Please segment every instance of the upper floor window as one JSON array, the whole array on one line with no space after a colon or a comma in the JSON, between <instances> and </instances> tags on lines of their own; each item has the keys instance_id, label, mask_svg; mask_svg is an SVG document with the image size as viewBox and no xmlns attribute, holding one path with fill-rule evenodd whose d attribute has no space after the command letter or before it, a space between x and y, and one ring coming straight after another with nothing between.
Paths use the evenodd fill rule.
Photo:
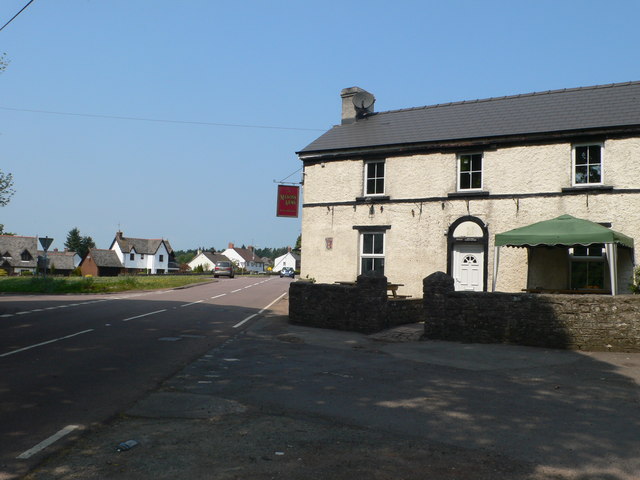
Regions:
<instances>
[{"instance_id":1,"label":"upper floor window","mask_svg":"<svg viewBox=\"0 0 640 480\"><path fill-rule=\"evenodd\" d=\"M33 259L32 255L26 250L24 250L21 254L21 260L24 261L29 261Z\"/></svg>"},{"instance_id":2,"label":"upper floor window","mask_svg":"<svg viewBox=\"0 0 640 480\"><path fill-rule=\"evenodd\" d=\"M134 253L130 253L130 261L134 261L135 257L135 254Z\"/></svg>"},{"instance_id":3,"label":"upper floor window","mask_svg":"<svg viewBox=\"0 0 640 480\"><path fill-rule=\"evenodd\" d=\"M592 144L590 145L575 145L573 149L573 185L585 185L602 184L602 144Z\"/></svg>"},{"instance_id":4,"label":"upper floor window","mask_svg":"<svg viewBox=\"0 0 640 480\"><path fill-rule=\"evenodd\" d=\"M140 254L140 259L144 259L144 254Z\"/></svg>"},{"instance_id":5,"label":"upper floor window","mask_svg":"<svg viewBox=\"0 0 640 480\"><path fill-rule=\"evenodd\" d=\"M482 190L482 173L483 153L474 153L472 154L460 154L458 157L458 190Z\"/></svg>"},{"instance_id":6,"label":"upper floor window","mask_svg":"<svg viewBox=\"0 0 640 480\"><path fill-rule=\"evenodd\" d=\"M365 195L383 195L385 190L384 188L385 178L385 161L377 161L375 162L369 162L365 163Z\"/></svg>"},{"instance_id":7,"label":"upper floor window","mask_svg":"<svg viewBox=\"0 0 640 480\"><path fill-rule=\"evenodd\" d=\"M164 256L165 255L161 254L159 256L159 261L162 262L164 261Z\"/></svg>"},{"instance_id":8,"label":"upper floor window","mask_svg":"<svg viewBox=\"0 0 640 480\"><path fill-rule=\"evenodd\" d=\"M384 274L384 244L385 234L376 232L374 233L363 232L361 235L361 264L360 273L363 274L370 271L374 271L380 274Z\"/></svg>"}]
</instances>

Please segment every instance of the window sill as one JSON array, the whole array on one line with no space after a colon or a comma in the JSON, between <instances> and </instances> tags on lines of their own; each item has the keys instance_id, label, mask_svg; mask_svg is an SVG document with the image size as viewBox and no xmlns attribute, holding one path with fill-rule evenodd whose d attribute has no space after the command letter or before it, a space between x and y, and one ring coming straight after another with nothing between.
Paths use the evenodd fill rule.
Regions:
<instances>
[{"instance_id":1,"label":"window sill","mask_svg":"<svg viewBox=\"0 0 640 480\"><path fill-rule=\"evenodd\" d=\"M390 200L390 196L380 195L369 195L371 196L356 197L356 202L365 203L369 203L375 201L386 201Z\"/></svg>"},{"instance_id":2,"label":"window sill","mask_svg":"<svg viewBox=\"0 0 640 480\"><path fill-rule=\"evenodd\" d=\"M461 191L449 193L448 196L450 198L466 198L471 197L475 198L480 197L488 197L491 193L487 191L469 190L471 191Z\"/></svg>"},{"instance_id":3,"label":"window sill","mask_svg":"<svg viewBox=\"0 0 640 480\"><path fill-rule=\"evenodd\" d=\"M562 193L578 193L594 191L594 192L603 191L612 191L614 186L606 185L585 185L583 186L579 186L565 187L561 189Z\"/></svg>"}]
</instances>

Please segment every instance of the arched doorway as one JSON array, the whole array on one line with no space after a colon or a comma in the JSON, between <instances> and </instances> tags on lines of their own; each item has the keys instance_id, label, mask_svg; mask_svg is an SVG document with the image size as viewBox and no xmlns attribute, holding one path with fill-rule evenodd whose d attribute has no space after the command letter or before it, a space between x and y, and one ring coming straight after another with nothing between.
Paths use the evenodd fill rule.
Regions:
<instances>
[{"instance_id":1,"label":"arched doorway","mask_svg":"<svg viewBox=\"0 0 640 480\"><path fill-rule=\"evenodd\" d=\"M487 291L488 261L488 229L482 220L473 216L465 216L458 219L450 225L447 236L448 246L447 273L453 277L455 282L455 289L461 291Z\"/></svg>"}]
</instances>

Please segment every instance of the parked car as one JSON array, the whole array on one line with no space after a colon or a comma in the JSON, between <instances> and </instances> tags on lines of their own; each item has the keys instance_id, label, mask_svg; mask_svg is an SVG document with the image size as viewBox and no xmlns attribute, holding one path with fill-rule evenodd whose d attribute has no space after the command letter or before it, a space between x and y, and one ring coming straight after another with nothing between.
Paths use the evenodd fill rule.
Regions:
<instances>
[{"instance_id":1,"label":"parked car","mask_svg":"<svg viewBox=\"0 0 640 480\"><path fill-rule=\"evenodd\" d=\"M294 269L290 267L283 267L281 271L280 272L280 276L281 278L286 276L287 277L294 278L295 274Z\"/></svg>"},{"instance_id":2,"label":"parked car","mask_svg":"<svg viewBox=\"0 0 640 480\"><path fill-rule=\"evenodd\" d=\"M228 261L218 261L215 265L213 270L214 278L218 278L220 276L227 276L234 279L234 267L232 262Z\"/></svg>"}]
</instances>

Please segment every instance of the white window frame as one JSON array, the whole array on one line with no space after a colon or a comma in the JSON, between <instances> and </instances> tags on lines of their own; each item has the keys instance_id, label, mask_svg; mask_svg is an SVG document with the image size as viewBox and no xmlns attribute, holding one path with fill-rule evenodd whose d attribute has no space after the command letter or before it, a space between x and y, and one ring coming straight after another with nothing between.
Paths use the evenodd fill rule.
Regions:
<instances>
[{"instance_id":1,"label":"white window frame","mask_svg":"<svg viewBox=\"0 0 640 480\"><path fill-rule=\"evenodd\" d=\"M589 143L581 143L572 145L572 165L571 176L572 186L577 187L585 187L597 185L603 185L604 175L604 142L591 142ZM592 146L600 146L600 182L588 182L588 172L587 175L587 182L583 183L576 183L576 149L582 147L589 147Z\"/></svg>"},{"instance_id":2,"label":"white window frame","mask_svg":"<svg viewBox=\"0 0 640 480\"><path fill-rule=\"evenodd\" d=\"M386 187L386 160L374 160L370 161L364 162L364 173L363 177L364 179L363 192L364 196L370 197L381 196L385 195ZM382 179L383 185L383 192L368 193L368 184L370 179L376 179L374 180ZM381 163L383 167L383 173L382 177L368 177L368 171L369 165Z\"/></svg>"},{"instance_id":3,"label":"white window frame","mask_svg":"<svg viewBox=\"0 0 640 480\"><path fill-rule=\"evenodd\" d=\"M382 259L382 274L384 274L385 266L385 250L386 236L385 232L377 231L360 231L359 266L359 274L365 273L367 272L363 272L363 259ZM365 240L365 235L379 235L382 240L382 253L368 252L364 252ZM375 251L375 239L373 245Z\"/></svg>"},{"instance_id":4,"label":"white window frame","mask_svg":"<svg viewBox=\"0 0 640 480\"><path fill-rule=\"evenodd\" d=\"M457 155L457 191L462 192L475 191L479 191L483 190L484 182L484 152L465 152ZM462 158L466 156L472 157L475 155L480 155L481 167L479 171L481 180L480 187L476 187L462 188L461 182L462 174L465 173L473 174L474 172L478 172L478 170L471 170L468 172L462 172L461 168Z\"/></svg>"}]
</instances>

